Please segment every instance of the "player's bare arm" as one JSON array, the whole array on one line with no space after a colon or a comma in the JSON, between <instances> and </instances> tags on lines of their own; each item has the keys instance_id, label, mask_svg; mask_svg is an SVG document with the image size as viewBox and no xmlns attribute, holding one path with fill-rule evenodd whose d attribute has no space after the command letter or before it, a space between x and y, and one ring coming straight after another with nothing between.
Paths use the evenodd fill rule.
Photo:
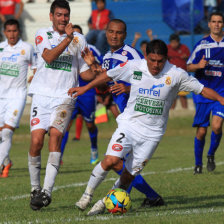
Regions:
<instances>
[{"instance_id":1,"label":"player's bare arm","mask_svg":"<svg viewBox=\"0 0 224 224\"><path fill-rule=\"evenodd\" d=\"M130 86L126 86L126 85L122 83L118 83L115 81L114 83L116 84L110 87L112 88L110 88L112 93L118 95L122 94L123 93L127 93L127 95L130 91Z\"/></svg>"},{"instance_id":2,"label":"player's bare arm","mask_svg":"<svg viewBox=\"0 0 224 224\"><path fill-rule=\"evenodd\" d=\"M82 95L87 91L97 86L112 80L109 76L108 78L106 71L104 71L104 72L100 74L100 75L95 78L97 79L95 79L86 85L82 87L78 87L70 88L68 92L68 95L72 96L76 92L75 97L81 95ZM83 78L82 75L81 77Z\"/></svg>"},{"instance_id":3,"label":"player's bare arm","mask_svg":"<svg viewBox=\"0 0 224 224\"><path fill-rule=\"evenodd\" d=\"M196 70L205 68L208 63L209 62L205 60L205 56L203 55L202 59L200 60L198 64L191 64L187 65L187 71L190 72L195 72Z\"/></svg>"},{"instance_id":4,"label":"player's bare arm","mask_svg":"<svg viewBox=\"0 0 224 224\"><path fill-rule=\"evenodd\" d=\"M70 23L68 24L67 24L65 28L65 33L66 31L67 36L61 43L54 48L52 49L45 49L42 55L43 59L48 63L50 63L52 62L60 56L66 48L71 42L73 39L73 31L72 24Z\"/></svg>"},{"instance_id":5,"label":"player's bare arm","mask_svg":"<svg viewBox=\"0 0 224 224\"><path fill-rule=\"evenodd\" d=\"M205 87L204 87L201 93L204 97L212 100L219 101L220 103L220 104L224 105L224 97L220 96L217 92L209 88Z\"/></svg>"}]
</instances>

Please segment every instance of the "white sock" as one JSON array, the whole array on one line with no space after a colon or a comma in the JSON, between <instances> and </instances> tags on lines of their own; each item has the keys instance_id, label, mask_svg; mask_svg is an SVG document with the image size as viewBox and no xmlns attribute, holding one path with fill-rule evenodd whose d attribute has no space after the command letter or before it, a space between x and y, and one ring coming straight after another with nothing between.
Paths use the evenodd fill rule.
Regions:
<instances>
[{"instance_id":1,"label":"white sock","mask_svg":"<svg viewBox=\"0 0 224 224\"><path fill-rule=\"evenodd\" d=\"M48 161L46 169L45 179L44 182L43 191L45 191L50 197L52 192L55 181L55 179L59 170L61 154L61 152L50 152L49 154Z\"/></svg>"},{"instance_id":2,"label":"white sock","mask_svg":"<svg viewBox=\"0 0 224 224\"><path fill-rule=\"evenodd\" d=\"M85 193L90 194L88 195L93 195L93 194L95 190L98 186L105 178L107 174L110 171L106 171L102 168L101 163L98 163L95 167L92 172L86 188Z\"/></svg>"},{"instance_id":3,"label":"white sock","mask_svg":"<svg viewBox=\"0 0 224 224\"><path fill-rule=\"evenodd\" d=\"M0 166L4 164L3 163L5 159L9 154L10 148L11 150L12 141L13 131L11 129L5 128L2 131L2 142L0 144Z\"/></svg>"},{"instance_id":4,"label":"white sock","mask_svg":"<svg viewBox=\"0 0 224 224\"><path fill-rule=\"evenodd\" d=\"M30 176L31 185L32 189L32 192L34 189L38 189L42 188L40 186L40 179L41 163L41 156L34 157L30 156L29 152L28 154L28 164Z\"/></svg>"},{"instance_id":5,"label":"white sock","mask_svg":"<svg viewBox=\"0 0 224 224\"><path fill-rule=\"evenodd\" d=\"M3 163L5 167L6 166L11 162L9 155L5 158L5 159Z\"/></svg>"}]
</instances>

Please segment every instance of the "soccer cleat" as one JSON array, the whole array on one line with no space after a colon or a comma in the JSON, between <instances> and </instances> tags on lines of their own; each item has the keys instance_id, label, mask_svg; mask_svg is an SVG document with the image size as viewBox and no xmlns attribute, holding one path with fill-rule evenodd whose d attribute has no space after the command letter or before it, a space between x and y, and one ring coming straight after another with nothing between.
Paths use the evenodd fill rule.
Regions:
<instances>
[{"instance_id":1,"label":"soccer cleat","mask_svg":"<svg viewBox=\"0 0 224 224\"><path fill-rule=\"evenodd\" d=\"M39 210L43 207L47 207L51 202L51 200L50 196L43 191L35 192L34 197L33 195L33 199L31 195L31 199L30 206L33 210ZM32 195L32 192L31 193Z\"/></svg>"},{"instance_id":2,"label":"soccer cleat","mask_svg":"<svg viewBox=\"0 0 224 224\"><path fill-rule=\"evenodd\" d=\"M76 207L77 207L81 210L84 211L90 203L92 199L92 195L90 195L86 193L85 192L77 203L76 201L76 205L75 203Z\"/></svg>"},{"instance_id":3,"label":"soccer cleat","mask_svg":"<svg viewBox=\"0 0 224 224\"><path fill-rule=\"evenodd\" d=\"M30 207L34 210L39 210L40 208L32 204L34 203L34 198L38 196L41 192L41 188L37 188L39 189L35 189L31 191L30 196L31 200L30 201Z\"/></svg>"},{"instance_id":4,"label":"soccer cleat","mask_svg":"<svg viewBox=\"0 0 224 224\"><path fill-rule=\"evenodd\" d=\"M98 150L96 149L91 149L91 155L90 164L95 165L99 162L98 155Z\"/></svg>"},{"instance_id":5,"label":"soccer cleat","mask_svg":"<svg viewBox=\"0 0 224 224\"><path fill-rule=\"evenodd\" d=\"M75 137L71 140L76 141L80 141L80 139Z\"/></svg>"},{"instance_id":6,"label":"soccer cleat","mask_svg":"<svg viewBox=\"0 0 224 224\"><path fill-rule=\"evenodd\" d=\"M158 196L160 197L158 197L154 199L152 199L148 198L144 199L143 204L142 202L141 207L152 207L161 206L165 205L165 203L162 197Z\"/></svg>"},{"instance_id":7,"label":"soccer cleat","mask_svg":"<svg viewBox=\"0 0 224 224\"><path fill-rule=\"evenodd\" d=\"M89 216L97 215L100 214L104 213L105 209L105 204L102 199L98 201L97 201L91 209L87 214Z\"/></svg>"},{"instance_id":8,"label":"soccer cleat","mask_svg":"<svg viewBox=\"0 0 224 224\"><path fill-rule=\"evenodd\" d=\"M9 171L13 164L12 165L12 161L11 161L7 164L9 165L3 166L1 175L0 176L0 177L5 178L7 178L9 173Z\"/></svg>"},{"instance_id":9,"label":"soccer cleat","mask_svg":"<svg viewBox=\"0 0 224 224\"><path fill-rule=\"evenodd\" d=\"M214 159L214 156L207 156L208 161L207 162L207 168L208 172L210 172L214 171L216 167Z\"/></svg>"},{"instance_id":10,"label":"soccer cleat","mask_svg":"<svg viewBox=\"0 0 224 224\"><path fill-rule=\"evenodd\" d=\"M202 166L198 165L196 165L194 169L194 175L198 174L202 174Z\"/></svg>"}]
</instances>

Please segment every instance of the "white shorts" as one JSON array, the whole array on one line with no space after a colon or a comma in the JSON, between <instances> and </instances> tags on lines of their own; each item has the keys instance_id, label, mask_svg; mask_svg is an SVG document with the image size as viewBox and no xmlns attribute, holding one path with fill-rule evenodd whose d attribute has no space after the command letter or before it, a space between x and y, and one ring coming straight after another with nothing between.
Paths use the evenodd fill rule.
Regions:
<instances>
[{"instance_id":1,"label":"white shorts","mask_svg":"<svg viewBox=\"0 0 224 224\"><path fill-rule=\"evenodd\" d=\"M68 125L71 118L72 111L74 110L75 101L74 99L66 98L56 98L38 95L34 94L32 98L31 112L30 117L30 122L31 132L38 129L43 129L47 131L48 131L50 127L54 127L62 133L66 131Z\"/></svg>"},{"instance_id":2,"label":"white shorts","mask_svg":"<svg viewBox=\"0 0 224 224\"><path fill-rule=\"evenodd\" d=\"M5 123L6 124L14 128L20 127L19 126L19 122L23 113L26 101L26 97L22 98L0 98L0 127L3 127Z\"/></svg>"},{"instance_id":3,"label":"white shorts","mask_svg":"<svg viewBox=\"0 0 224 224\"><path fill-rule=\"evenodd\" d=\"M126 158L125 166L129 173L135 176L139 174L141 172L148 161L151 158L157 147L159 142L156 142L142 138L134 134L124 127L118 127L114 133L111 139L107 149L106 155L109 155L118 157L122 158ZM129 155L126 157L127 153Z\"/></svg>"}]
</instances>

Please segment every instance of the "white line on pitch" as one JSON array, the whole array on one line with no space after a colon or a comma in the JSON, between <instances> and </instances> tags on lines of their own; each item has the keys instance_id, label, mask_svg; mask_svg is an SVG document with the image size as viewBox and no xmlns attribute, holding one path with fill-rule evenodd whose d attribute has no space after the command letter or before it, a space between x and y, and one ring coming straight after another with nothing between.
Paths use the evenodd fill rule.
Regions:
<instances>
[{"instance_id":1,"label":"white line on pitch","mask_svg":"<svg viewBox=\"0 0 224 224\"><path fill-rule=\"evenodd\" d=\"M178 168L172 169L165 171L161 171L157 172L153 171L149 172L144 172L140 174L143 176L152 175L160 173L176 173L186 171L193 170L193 167L189 167L187 168ZM66 185L56 186L55 186L53 191L55 191L61 189L69 188L74 187L78 187L87 185L88 182L81 182L79 183L75 183ZM0 197L0 201L9 200L17 200L25 198L30 197L30 194L26 194L22 195L12 196L1 198ZM103 181L105 182L114 181L118 178L109 178L105 180ZM216 166L219 166L224 165L224 162L218 162L217 161Z\"/></svg>"}]
</instances>

